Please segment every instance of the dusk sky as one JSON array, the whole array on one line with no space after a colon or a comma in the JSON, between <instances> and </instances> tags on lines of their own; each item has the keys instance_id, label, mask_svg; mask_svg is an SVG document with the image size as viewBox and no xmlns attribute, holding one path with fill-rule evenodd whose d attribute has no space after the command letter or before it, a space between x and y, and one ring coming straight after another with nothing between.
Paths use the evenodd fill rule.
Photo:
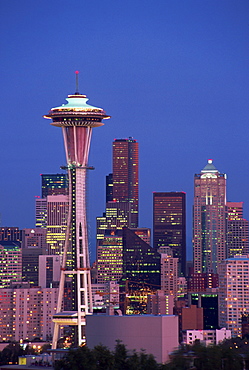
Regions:
<instances>
[{"instance_id":1,"label":"dusk sky","mask_svg":"<svg viewBox=\"0 0 249 370\"><path fill-rule=\"evenodd\" d=\"M35 195L41 195L41 173L62 173L60 166L66 164L61 129L52 126L43 117L51 108L65 103L67 95L75 92L75 70L79 70L79 91L89 96L89 104L103 108L112 118L106 121L104 126L94 129L89 164L96 169L89 173L89 211L91 252L94 256L95 217L102 215L105 207L105 176L112 171L112 142L114 138L134 137L140 144L140 227L152 227L152 191L185 191L187 195L187 234L188 258L192 257L191 237L192 233L193 177L207 164L207 159L212 158L218 170L227 174L227 200L244 202L244 217L249 219L249 144L249 4L248 0L128 0L124 1L118 0L48 0L39 1L29 0L2 0L0 4L1 112L1 163L0 202L1 226L35 227Z\"/></svg>"}]
</instances>

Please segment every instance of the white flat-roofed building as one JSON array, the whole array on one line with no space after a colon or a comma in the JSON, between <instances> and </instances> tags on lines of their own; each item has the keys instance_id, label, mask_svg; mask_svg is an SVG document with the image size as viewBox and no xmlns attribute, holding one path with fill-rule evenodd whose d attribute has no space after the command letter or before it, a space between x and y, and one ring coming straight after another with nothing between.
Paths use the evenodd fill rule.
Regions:
<instances>
[{"instance_id":1,"label":"white flat-roofed building","mask_svg":"<svg viewBox=\"0 0 249 370\"><path fill-rule=\"evenodd\" d=\"M230 339L231 337L231 330L228 330L224 328L220 329L212 330L186 330L183 334L183 343L190 344L190 345L194 344L195 341L198 340L205 345L216 344L216 345L222 342L226 339Z\"/></svg>"},{"instance_id":2,"label":"white flat-roofed building","mask_svg":"<svg viewBox=\"0 0 249 370\"><path fill-rule=\"evenodd\" d=\"M147 352L145 353L154 355L157 362L164 363L169 359L169 354L178 347L179 343L178 338L178 317L173 315L132 315L122 316L92 315L88 315L86 318L86 338L87 346L92 349L95 346L101 343L106 346L111 350L114 350L117 340L120 340L126 347L128 351L136 350L138 353L143 349Z\"/></svg>"}]
</instances>

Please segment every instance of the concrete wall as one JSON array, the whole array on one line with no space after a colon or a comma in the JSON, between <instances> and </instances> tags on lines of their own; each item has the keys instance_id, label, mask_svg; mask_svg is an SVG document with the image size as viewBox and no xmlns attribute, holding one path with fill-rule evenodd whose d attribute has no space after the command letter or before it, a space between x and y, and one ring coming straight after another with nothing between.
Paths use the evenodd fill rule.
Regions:
<instances>
[{"instance_id":1,"label":"concrete wall","mask_svg":"<svg viewBox=\"0 0 249 370\"><path fill-rule=\"evenodd\" d=\"M120 316L90 315L92 316L87 316L86 323L86 334L87 346L92 349L95 346L101 343L106 346L111 350L114 350L116 344L116 340L121 340L128 350L132 350L134 349L139 353L143 348L147 354L153 354L159 363L165 363L168 359L168 354L178 347L178 317L173 315L164 315L160 316L148 315Z\"/></svg>"}]
</instances>

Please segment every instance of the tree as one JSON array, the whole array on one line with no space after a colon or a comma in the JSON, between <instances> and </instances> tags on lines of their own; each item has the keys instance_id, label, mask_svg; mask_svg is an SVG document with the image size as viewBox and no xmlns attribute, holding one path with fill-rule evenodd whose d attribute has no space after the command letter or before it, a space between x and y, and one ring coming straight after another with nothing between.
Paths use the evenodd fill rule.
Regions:
<instances>
[{"instance_id":1,"label":"tree","mask_svg":"<svg viewBox=\"0 0 249 370\"><path fill-rule=\"evenodd\" d=\"M7 364L11 363L16 364L18 363L18 357L24 355L25 352L24 351L20 344L16 342L11 343L5 347L1 353L1 357L0 358L1 364Z\"/></svg>"},{"instance_id":2,"label":"tree","mask_svg":"<svg viewBox=\"0 0 249 370\"><path fill-rule=\"evenodd\" d=\"M114 357L113 353L106 347L101 344L96 346L95 346L93 350L92 350L96 365L98 370L109 370L113 369L114 363Z\"/></svg>"},{"instance_id":3,"label":"tree","mask_svg":"<svg viewBox=\"0 0 249 370\"><path fill-rule=\"evenodd\" d=\"M85 347L80 347L76 349L70 349L67 353L62 360L56 361L54 366L55 370L96 370L96 366L95 364L94 357L91 350L84 346Z\"/></svg>"}]
</instances>

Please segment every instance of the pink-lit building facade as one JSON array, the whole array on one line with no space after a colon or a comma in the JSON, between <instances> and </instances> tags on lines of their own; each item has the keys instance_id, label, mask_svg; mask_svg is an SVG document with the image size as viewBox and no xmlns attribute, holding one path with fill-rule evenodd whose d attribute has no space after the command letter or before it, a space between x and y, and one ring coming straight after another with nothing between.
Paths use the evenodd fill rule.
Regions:
<instances>
[{"instance_id":1,"label":"pink-lit building facade","mask_svg":"<svg viewBox=\"0 0 249 370\"><path fill-rule=\"evenodd\" d=\"M237 254L249 254L249 221L243 218L243 202L226 202L227 208L227 258L232 257Z\"/></svg>"},{"instance_id":2,"label":"pink-lit building facade","mask_svg":"<svg viewBox=\"0 0 249 370\"><path fill-rule=\"evenodd\" d=\"M217 273L217 266L222 260L226 258L226 175L219 172L215 167L210 159L207 164L199 174L195 174L194 179L194 198L193 221L193 251L194 273Z\"/></svg>"},{"instance_id":3,"label":"pink-lit building facade","mask_svg":"<svg viewBox=\"0 0 249 370\"><path fill-rule=\"evenodd\" d=\"M18 287L16 288L8 288L0 290L0 341L10 340L19 341L22 339L32 341L35 337L45 341L52 339L53 329L52 317L55 312L56 308L58 293L58 288L24 288Z\"/></svg>"},{"instance_id":4,"label":"pink-lit building facade","mask_svg":"<svg viewBox=\"0 0 249 370\"><path fill-rule=\"evenodd\" d=\"M126 139L115 139L113 143L113 200L119 202L126 202L130 204L130 227L134 228L138 228L138 204L139 190L138 177L139 163L138 142L132 138Z\"/></svg>"}]
</instances>

